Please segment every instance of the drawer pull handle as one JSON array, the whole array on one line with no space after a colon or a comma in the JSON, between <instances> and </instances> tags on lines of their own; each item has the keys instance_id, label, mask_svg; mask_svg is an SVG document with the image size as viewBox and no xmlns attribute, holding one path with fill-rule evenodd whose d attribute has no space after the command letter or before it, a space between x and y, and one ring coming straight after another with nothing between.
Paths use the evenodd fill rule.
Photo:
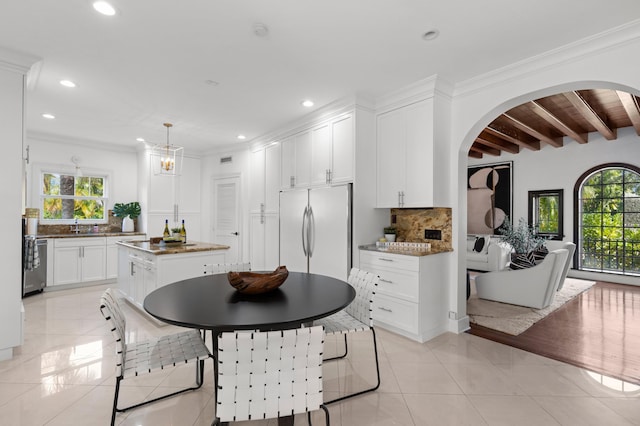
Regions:
<instances>
[{"instance_id":1,"label":"drawer pull handle","mask_svg":"<svg viewBox=\"0 0 640 426\"><path fill-rule=\"evenodd\" d=\"M392 262L394 261L393 259L383 258L379 258L379 260L388 262Z\"/></svg>"},{"instance_id":2,"label":"drawer pull handle","mask_svg":"<svg viewBox=\"0 0 640 426\"><path fill-rule=\"evenodd\" d=\"M380 278L379 281L381 282L390 283L388 284L393 284L394 282L392 281Z\"/></svg>"},{"instance_id":3,"label":"drawer pull handle","mask_svg":"<svg viewBox=\"0 0 640 426\"><path fill-rule=\"evenodd\" d=\"M392 309L387 308L383 307L381 307L377 308L383 311L391 313L393 312Z\"/></svg>"}]
</instances>

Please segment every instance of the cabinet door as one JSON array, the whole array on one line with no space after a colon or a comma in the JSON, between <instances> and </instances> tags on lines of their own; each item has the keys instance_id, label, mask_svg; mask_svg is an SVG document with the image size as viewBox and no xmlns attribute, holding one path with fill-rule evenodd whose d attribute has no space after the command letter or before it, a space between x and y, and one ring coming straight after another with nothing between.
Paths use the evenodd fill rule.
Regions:
<instances>
[{"instance_id":1,"label":"cabinet door","mask_svg":"<svg viewBox=\"0 0 640 426\"><path fill-rule=\"evenodd\" d=\"M428 207L433 206L433 128L433 105L432 100L426 100L411 105L404 108L406 133L405 140L405 172L404 207Z\"/></svg>"},{"instance_id":2,"label":"cabinet door","mask_svg":"<svg viewBox=\"0 0 640 426\"><path fill-rule=\"evenodd\" d=\"M332 168L332 150L331 129L330 124L324 124L311 130L311 184L316 185L323 185L329 183L329 174Z\"/></svg>"},{"instance_id":3,"label":"cabinet door","mask_svg":"<svg viewBox=\"0 0 640 426\"><path fill-rule=\"evenodd\" d=\"M144 275L144 266L142 262L138 260L131 259L132 263L131 295L135 304L141 307L143 303L145 295Z\"/></svg>"},{"instance_id":4,"label":"cabinet door","mask_svg":"<svg viewBox=\"0 0 640 426\"><path fill-rule=\"evenodd\" d=\"M115 244L108 244L106 247L106 278L108 279L117 278L118 274L118 246Z\"/></svg>"},{"instance_id":5,"label":"cabinet door","mask_svg":"<svg viewBox=\"0 0 640 426\"><path fill-rule=\"evenodd\" d=\"M353 116L348 116L332 122L332 157L331 182L336 183L349 182L353 181L354 157L354 139Z\"/></svg>"},{"instance_id":6,"label":"cabinet door","mask_svg":"<svg viewBox=\"0 0 640 426\"><path fill-rule=\"evenodd\" d=\"M265 237L264 250L264 263L265 269L270 271L276 269L279 265L279 216L275 214L268 214L265 216L264 233Z\"/></svg>"},{"instance_id":7,"label":"cabinet door","mask_svg":"<svg viewBox=\"0 0 640 426\"><path fill-rule=\"evenodd\" d=\"M104 280L106 276L106 245L101 245L99 246L94 245L90 246L82 246L82 282L91 281Z\"/></svg>"},{"instance_id":8,"label":"cabinet door","mask_svg":"<svg viewBox=\"0 0 640 426\"><path fill-rule=\"evenodd\" d=\"M295 136L284 139L281 143L281 168L280 189L289 189L293 187L292 183L295 179L296 173L295 153L296 149L295 142Z\"/></svg>"},{"instance_id":9,"label":"cabinet door","mask_svg":"<svg viewBox=\"0 0 640 426\"><path fill-rule=\"evenodd\" d=\"M305 131L295 135L295 167L296 171L295 178L295 187L308 187L311 182L311 159L312 155L311 146L311 130Z\"/></svg>"},{"instance_id":10,"label":"cabinet door","mask_svg":"<svg viewBox=\"0 0 640 426\"><path fill-rule=\"evenodd\" d=\"M153 175L153 166L149 172L148 191L148 195L147 200L149 213L161 213L165 214L169 213L173 214L174 204L175 204L176 178L171 176L159 175Z\"/></svg>"},{"instance_id":11,"label":"cabinet door","mask_svg":"<svg viewBox=\"0 0 640 426\"><path fill-rule=\"evenodd\" d=\"M279 209L279 192L281 185L280 179L281 173L281 147L279 143L275 143L266 147L265 152L265 172L264 176L265 194L265 212L272 213L277 213Z\"/></svg>"},{"instance_id":12,"label":"cabinet door","mask_svg":"<svg viewBox=\"0 0 640 426\"><path fill-rule=\"evenodd\" d=\"M54 253L54 280L53 285L62 285L66 284L77 283L81 281L81 248L77 246L70 247L63 247L55 248Z\"/></svg>"},{"instance_id":13,"label":"cabinet door","mask_svg":"<svg viewBox=\"0 0 640 426\"><path fill-rule=\"evenodd\" d=\"M250 247L250 261L252 270L260 271L262 270L266 270L265 253L265 239L266 241L264 216L259 214L253 214L250 218L250 239L249 243Z\"/></svg>"},{"instance_id":14,"label":"cabinet door","mask_svg":"<svg viewBox=\"0 0 640 426\"><path fill-rule=\"evenodd\" d=\"M377 207L383 207L388 208L399 207L399 192L404 191L405 179L405 133L404 118L402 108L379 115L377 119Z\"/></svg>"},{"instance_id":15,"label":"cabinet door","mask_svg":"<svg viewBox=\"0 0 640 426\"><path fill-rule=\"evenodd\" d=\"M130 260L129 259L129 250L124 247L118 246L118 288L128 299L132 300L131 287L132 269Z\"/></svg>"},{"instance_id":16,"label":"cabinet door","mask_svg":"<svg viewBox=\"0 0 640 426\"><path fill-rule=\"evenodd\" d=\"M144 266L144 281L145 297L157 288L157 270L155 264L149 261L145 261Z\"/></svg>"},{"instance_id":17,"label":"cabinet door","mask_svg":"<svg viewBox=\"0 0 640 426\"><path fill-rule=\"evenodd\" d=\"M260 213L265 207L265 156L266 152L264 148L250 153L250 188L249 186L250 195L249 208L251 213Z\"/></svg>"}]
</instances>

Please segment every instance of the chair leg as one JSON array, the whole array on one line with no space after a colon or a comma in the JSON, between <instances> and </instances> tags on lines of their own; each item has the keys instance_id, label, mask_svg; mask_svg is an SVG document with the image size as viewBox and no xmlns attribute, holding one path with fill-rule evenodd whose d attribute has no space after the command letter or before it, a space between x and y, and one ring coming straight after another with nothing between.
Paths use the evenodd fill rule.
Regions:
<instances>
[{"instance_id":1,"label":"chair leg","mask_svg":"<svg viewBox=\"0 0 640 426\"><path fill-rule=\"evenodd\" d=\"M345 348L344 354L335 356L335 357L325 359L324 361L330 361L347 357L348 351L347 335L345 332L344 336L344 340Z\"/></svg>"},{"instance_id":2,"label":"chair leg","mask_svg":"<svg viewBox=\"0 0 640 426\"><path fill-rule=\"evenodd\" d=\"M320 407L324 412L325 414L326 425L329 426L330 426L330 417L328 409L323 403ZM307 413L308 421L308 425L311 426L312 426L311 417L311 413L309 410Z\"/></svg>"},{"instance_id":3,"label":"chair leg","mask_svg":"<svg viewBox=\"0 0 640 426\"><path fill-rule=\"evenodd\" d=\"M116 412L123 412L162 400L168 398L187 392L199 389L203 385L204 365L204 360L196 360L196 385L168 394L146 401L123 408L118 408L117 405L120 383L120 381L124 378L120 377L117 378L112 417L112 426L114 425Z\"/></svg>"},{"instance_id":4,"label":"chair leg","mask_svg":"<svg viewBox=\"0 0 640 426\"><path fill-rule=\"evenodd\" d=\"M372 327L371 329L374 349L376 368L377 382L375 386L371 388L367 389L351 394L340 397L329 401L325 401L324 404L326 405L341 401L345 399L360 395L377 390L380 385L380 375L377 345L376 337L374 328Z\"/></svg>"}]
</instances>

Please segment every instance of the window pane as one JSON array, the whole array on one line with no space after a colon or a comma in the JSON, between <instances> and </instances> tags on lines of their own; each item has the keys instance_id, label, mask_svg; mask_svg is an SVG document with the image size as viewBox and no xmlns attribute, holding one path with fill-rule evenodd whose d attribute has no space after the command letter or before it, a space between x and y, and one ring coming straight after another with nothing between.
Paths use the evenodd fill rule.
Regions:
<instances>
[{"instance_id":1,"label":"window pane","mask_svg":"<svg viewBox=\"0 0 640 426\"><path fill-rule=\"evenodd\" d=\"M103 204L101 200L76 200L75 205L74 218L79 220L88 219L104 219L104 211Z\"/></svg>"},{"instance_id":2,"label":"window pane","mask_svg":"<svg viewBox=\"0 0 640 426\"><path fill-rule=\"evenodd\" d=\"M621 183L622 181L623 173L622 169L607 169L609 170L604 170L602 173L602 183L604 184L615 183Z\"/></svg>"},{"instance_id":3,"label":"window pane","mask_svg":"<svg viewBox=\"0 0 640 426\"><path fill-rule=\"evenodd\" d=\"M43 210L42 214L44 219L62 219L62 200L58 198L45 198L43 204Z\"/></svg>"},{"instance_id":4,"label":"window pane","mask_svg":"<svg viewBox=\"0 0 640 426\"><path fill-rule=\"evenodd\" d=\"M82 176L84 177L77 177L75 183L75 195L77 196L81 196L85 197L90 196L90 178L88 177Z\"/></svg>"},{"instance_id":5,"label":"window pane","mask_svg":"<svg viewBox=\"0 0 640 426\"><path fill-rule=\"evenodd\" d=\"M92 177L91 180L91 195L94 196L98 197L102 197L104 192L104 179L99 177Z\"/></svg>"},{"instance_id":6,"label":"window pane","mask_svg":"<svg viewBox=\"0 0 640 426\"><path fill-rule=\"evenodd\" d=\"M60 176L56 174L46 173L43 176L43 195L60 195Z\"/></svg>"},{"instance_id":7,"label":"window pane","mask_svg":"<svg viewBox=\"0 0 640 426\"><path fill-rule=\"evenodd\" d=\"M603 212L608 213L612 213L614 214L623 209L623 203L621 198L612 198L608 199L604 199L603 202Z\"/></svg>"},{"instance_id":8,"label":"window pane","mask_svg":"<svg viewBox=\"0 0 640 426\"><path fill-rule=\"evenodd\" d=\"M600 199L584 199L586 200L582 200L582 211L585 213L597 213L602 212L602 200Z\"/></svg>"},{"instance_id":9,"label":"window pane","mask_svg":"<svg viewBox=\"0 0 640 426\"><path fill-rule=\"evenodd\" d=\"M621 184L615 183L617 184L604 185L602 191L602 197L605 198L618 198L623 196L623 185Z\"/></svg>"},{"instance_id":10,"label":"window pane","mask_svg":"<svg viewBox=\"0 0 640 426\"><path fill-rule=\"evenodd\" d=\"M582 215L582 222L583 226L592 227L600 227L602 224L602 215L599 213L586 213Z\"/></svg>"},{"instance_id":11,"label":"window pane","mask_svg":"<svg viewBox=\"0 0 640 426\"><path fill-rule=\"evenodd\" d=\"M624 186L624 193L625 197L629 197L640 196L640 183L626 183Z\"/></svg>"},{"instance_id":12,"label":"window pane","mask_svg":"<svg viewBox=\"0 0 640 426\"><path fill-rule=\"evenodd\" d=\"M640 174L630 170L625 170L624 172L624 176L625 182L629 183L631 182L640 183Z\"/></svg>"},{"instance_id":13,"label":"window pane","mask_svg":"<svg viewBox=\"0 0 640 426\"><path fill-rule=\"evenodd\" d=\"M61 175L60 178L60 195L74 195L74 180L75 182L74 176L70 175Z\"/></svg>"},{"instance_id":14,"label":"window pane","mask_svg":"<svg viewBox=\"0 0 640 426\"><path fill-rule=\"evenodd\" d=\"M584 181L584 185L597 185L601 184L602 180L602 172L598 172L593 175Z\"/></svg>"}]
</instances>

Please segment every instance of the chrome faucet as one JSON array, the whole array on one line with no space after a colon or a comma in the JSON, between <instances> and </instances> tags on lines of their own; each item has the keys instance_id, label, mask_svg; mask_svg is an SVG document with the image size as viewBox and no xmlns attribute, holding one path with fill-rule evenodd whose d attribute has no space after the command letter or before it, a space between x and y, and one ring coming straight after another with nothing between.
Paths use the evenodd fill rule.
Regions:
<instances>
[{"instance_id":1,"label":"chrome faucet","mask_svg":"<svg viewBox=\"0 0 640 426\"><path fill-rule=\"evenodd\" d=\"M80 230L79 229L78 221L79 220L75 219L75 226L73 230L75 234L79 234Z\"/></svg>"}]
</instances>

